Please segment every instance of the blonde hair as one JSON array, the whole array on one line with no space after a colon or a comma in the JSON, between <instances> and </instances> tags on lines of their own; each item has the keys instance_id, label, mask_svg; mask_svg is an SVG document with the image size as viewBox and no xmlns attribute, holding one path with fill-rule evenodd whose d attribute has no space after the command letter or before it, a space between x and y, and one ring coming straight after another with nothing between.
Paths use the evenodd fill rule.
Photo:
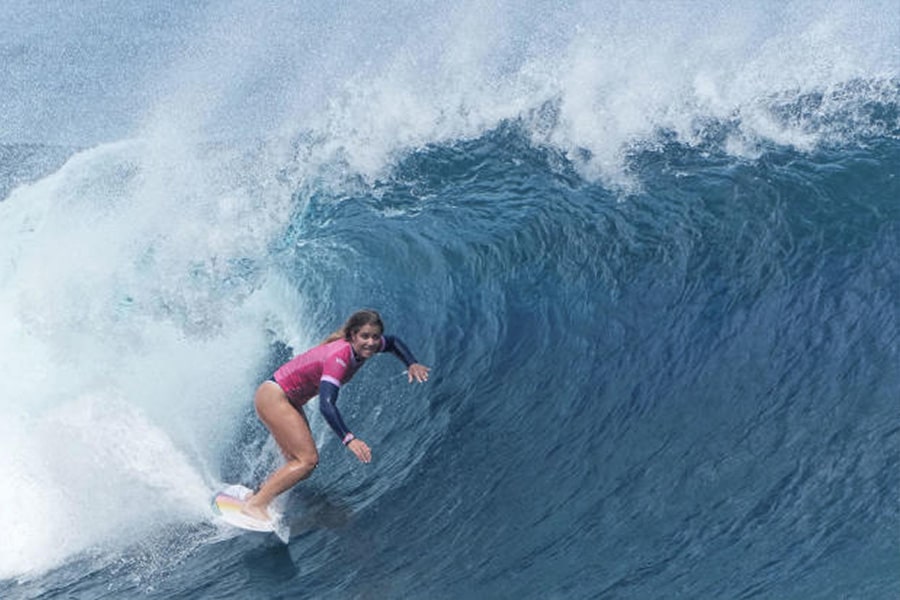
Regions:
<instances>
[{"instance_id":1,"label":"blonde hair","mask_svg":"<svg viewBox=\"0 0 900 600\"><path fill-rule=\"evenodd\" d=\"M363 309L353 313L341 327L333 332L324 339L322 343L328 343L342 339L349 341L354 333L358 332L364 325L376 325L383 333L384 325L381 316L377 311L370 309Z\"/></svg>"}]
</instances>

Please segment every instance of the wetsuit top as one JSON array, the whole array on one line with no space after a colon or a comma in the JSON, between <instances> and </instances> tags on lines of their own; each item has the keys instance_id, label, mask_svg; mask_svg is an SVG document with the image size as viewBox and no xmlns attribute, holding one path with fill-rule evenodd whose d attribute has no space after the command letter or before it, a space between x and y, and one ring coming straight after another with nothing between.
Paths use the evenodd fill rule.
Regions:
<instances>
[{"instance_id":1,"label":"wetsuit top","mask_svg":"<svg viewBox=\"0 0 900 600\"><path fill-rule=\"evenodd\" d=\"M345 444L354 439L335 406L340 387L351 379L365 361L356 357L349 341L341 339L317 346L294 358L275 371L273 379L283 390L292 404L298 407L303 405L318 393L320 397L320 410L329 425ZM378 352L391 352L403 361L407 367L417 362L407 347L397 337L385 335L382 339L381 347Z\"/></svg>"}]
</instances>

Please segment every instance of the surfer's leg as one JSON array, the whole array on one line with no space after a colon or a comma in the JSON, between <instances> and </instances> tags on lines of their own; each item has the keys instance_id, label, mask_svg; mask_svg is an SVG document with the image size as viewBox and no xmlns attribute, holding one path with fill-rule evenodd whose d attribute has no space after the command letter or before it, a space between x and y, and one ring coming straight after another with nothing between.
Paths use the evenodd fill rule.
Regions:
<instances>
[{"instance_id":1,"label":"surfer's leg","mask_svg":"<svg viewBox=\"0 0 900 600\"><path fill-rule=\"evenodd\" d=\"M263 519L269 519L267 507L274 498L311 474L318 462L318 453L305 415L292 406L282 390L276 384L264 383L258 388L255 398L255 404L258 415L270 431L285 457L287 462L273 473L263 484L257 493L246 502L243 510L248 515Z\"/></svg>"}]
</instances>

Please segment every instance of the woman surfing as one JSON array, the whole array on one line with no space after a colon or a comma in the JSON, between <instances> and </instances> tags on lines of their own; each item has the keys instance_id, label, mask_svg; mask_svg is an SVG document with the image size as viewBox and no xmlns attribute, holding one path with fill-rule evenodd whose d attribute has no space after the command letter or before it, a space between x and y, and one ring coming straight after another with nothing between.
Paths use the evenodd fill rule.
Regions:
<instances>
[{"instance_id":1,"label":"woman surfing","mask_svg":"<svg viewBox=\"0 0 900 600\"><path fill-rule=\"evenodd\" d=\"M268 506L274 498L310 475L318 464L318 452L302 406L318 394L320 410L326 421L342 442L362 463L371 462L371 449L364 441L356 437L345 424L336 406L340 388L376 353L391 352L405 363L410 383L427 381L430 368L419 363L402 341L395 336L385 335L383 321L376 311L367 309L354 312L339 330L335 331L319 345L292 359L276 370L272 378L262 383L256 391L254 401L257 414L271 433L286 459L286 463L271 474L257 491L245 500L241 513L261 521L270 521Z\"/></svg>"}]
</instances>

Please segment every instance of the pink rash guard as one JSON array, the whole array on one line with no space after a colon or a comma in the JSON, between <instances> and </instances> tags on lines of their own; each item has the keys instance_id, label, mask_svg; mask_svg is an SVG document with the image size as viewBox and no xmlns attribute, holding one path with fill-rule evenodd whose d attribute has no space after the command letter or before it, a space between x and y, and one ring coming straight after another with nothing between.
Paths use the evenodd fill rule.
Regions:
<instances>
[{"instance_id":1,"label":"pink rash guard","mask_svg":"<svg viewBox=\"0 0 900 600\"><path fill-rule=\"evenodd\" d=\"M355 357L350 342L343 340L338 340L312 348L291 360L275 371L273 379L284 391L290 401L297 406L303 405L318 393L321 381L331 383L339 389L341 385L349 381L364 363ZM380 352L384 350L386 338L382 337Z\"/></svg>"},{"instance_id":2,"label":"pink rash guard","mask_svg":"<svg viewBox=\"0 0 900 600\"><path fill-rule=\"evenodd\" d=\"M336 405L340 387L351 379L365 361L356 358L349 341L337 340L313 348L291 360L275 371L272 380L282 388L291 404L298 410L318 393L320 398L319 409L328 424L346 445L354 437L344 422ZM417 362L405 344L395 336L384 335L378 352L389 352L397 356L408 367Z\"/></svg>"}]
</instances>

